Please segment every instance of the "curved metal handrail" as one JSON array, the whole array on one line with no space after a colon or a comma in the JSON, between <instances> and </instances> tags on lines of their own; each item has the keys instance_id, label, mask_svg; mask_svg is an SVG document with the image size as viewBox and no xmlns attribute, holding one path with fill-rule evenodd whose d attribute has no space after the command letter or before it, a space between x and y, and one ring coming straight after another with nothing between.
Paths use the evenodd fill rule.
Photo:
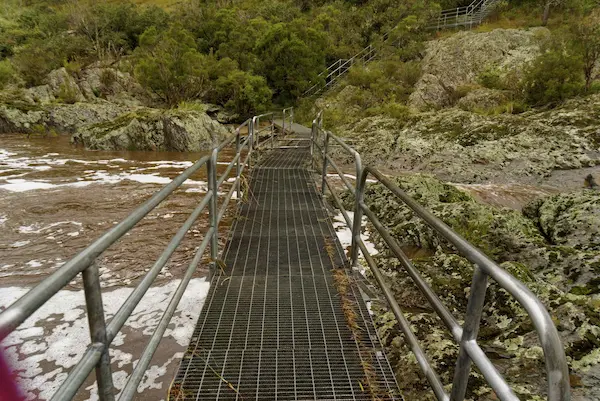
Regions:
<instances>
[{"instance_id":1,"label":"curved metal handrail","mask_svg":"<svg viewBox=\"0 0 600 401\"><path fill-rule=\"evenodd\" d=\"M348 226L352 228L351 263L356 267L359 248L363 255L394 314L407 341L438 400L464 400L472 361L480 370L494 391L501 400L519 401L517 397L476 341L486 292L488 277L493 279L522 305L531 319L538 335L544 354L548 384L548 400L553 401L569 401L570 391L568 368L562 342L549 313L539 299L522 283L409 196L383 174L373 167L361 167L360 155L340 138L322 129L322 113L313 120L312 148L322 151L313 153L320 156L323 162L321 192L324 197L327 187ZM453 245L467 259L475 265L464 323L462 327L406 256L397 242L364 201L366 184L368 175L384 186L427 224ZM453 381L451 394L447 394L441 381L428 360L393 294L385 282L383 274L369 253L360 236L363 215L371 222L389 248L402 264L413 281L429 302L460 347ZM354 159L356 170L356 185L352 186L328 153L331 139ZM354 217L350 218L341 200L327 180L328 165L332 166L344 184L354 195Z\"/></svg>"}]
</instances>

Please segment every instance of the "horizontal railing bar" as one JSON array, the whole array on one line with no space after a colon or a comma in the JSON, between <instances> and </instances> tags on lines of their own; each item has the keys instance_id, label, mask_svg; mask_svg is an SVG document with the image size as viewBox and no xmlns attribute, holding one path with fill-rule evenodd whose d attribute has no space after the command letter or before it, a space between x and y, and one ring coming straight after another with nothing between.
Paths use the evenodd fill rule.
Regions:
<instances>
[{"instance_id":1,"label":"horizontal railing bar","mask_svg":"<svg viewBox=\"0 0 600 401\"><path fill-rule=\"evenodd\" d=\"M49 299L72 280L75 276L86 268L106 249L126 233L193 174L208 161L209 156L204 156L140 206L121 222L108 231L35 287L16 301L0 314L0 341L24 321Z\"/></svg>"},{"instance_id":2,"label":"horizontal railing bar","mask_svg":"<svg viewBox=\"0 0 600 401\"><path fill-rule=\"evenodd\" d=\"M233 195L233 192L237 189L237 185L239 181L239 179L235 179L237 180L235 181L226 195L225 199L219 210L217 220L219 224L221 220L227 209L227 207Z\"/></svg>"},{"instance_id":3,"label":"horizontal railing bar","mask_svg":"<svg viewBox=\"0 0 600 401\"><path fill-rule=\"evenodd\" d=\"M410 260L402 250L398 243L389 233L373 212L369 209L365 203L361 203L360 206L362 210L386 243L390 249L402 264L415 284L427 299L435 311L452 334L456 341L461 341L463 329L458 322L448 309L443 304L439 298L419 273Z\"/></svg>"},{"instance_id":4,"label":"horizontal railing bar","mask_svg":"<svg viewBox=\"0 0 600 401\"><path fill-rule=\"evenodd\" d=\"M530 289L490 259L485 254L470 243L405 193L380 172L370 167L366 167L363 174L370 173L399 198L423 220L453 245L467 259L478 266L516 299L528 313L536 329L544 353L548 380L548 397L550 401L566 400L570 398L569 375L564 351L561 340L550 316L542 302L532 293Z\"/></svg>"},{"instance_id":5,"label":"horizontal railing bar","mask_svg":"<svg viewBox=\"0 0 600 401\"><path fill-rule=\"evenodd\" d=\"M154 281L162 269L180 244L182 240L209 202L213 196L217 196L210 189L181 227L173 237L163 252L138 285L119 309L107 326L107 339L109 344L111 343L124 324Z\"/></svg>"},{"instance_id":6,"label":"horizontal railing bar","mask_svg":"<svg viewBox=\"0 0 600 401\"><path fill-rule=\"evenodd\" d=\"M100 359L104 349L104 345L101 343L94 343L89 345L81 359L69 373L65 380L51 398L51 401L62 401L72 399L88 377Z\"/></svg>"},{"instance_id":7,"label":"horizontal railing bar","mask_svg":"<svg viewBox=\"0 0 600 401\"><path fill-rule=\"evenodd\" d=\"M228 165L228 166L225 171L219 178L217 181L217 188L221 186L229 176L235 164L241 156L241 152L238 152Z\"/></svg>"},{"instance_id":8,"label":"horizontal railing bar","mask_svg":"<svg viewBox=\"0 0 600 401\"><path fill-rule=\"evenodd\" d=\"M384 281L383 275L369 253L363 241L359 239L358 244L361 251L370 268L371 272L375 278L395 316L400 327L406 338L408 345L414 354L420 367L430 384L438 400L443 401L449 401L449 396L445 391L440 378L431 365L419 344L417 339L411 328L410 324L404 315L401 309L388 286Z\"/></svg>"},{"instance_id":9,"label":"horizontal railing bar","mask_svg":"<svg viewBox=\"0 0 600 401\"><path fill-rule=\"evenodd\" d=\"M347 213L346 209L345 209L341 200L337 194L334 190L329 182L325 178L325 182L334 200L334 201L340 210L346 223L348 227L352 227L353 226L353 222L352 220Z\"/></svg>"},{"instance_id":10,"label":"horizontal railing bar","mask_svg":"<svg viewBox=\"0 0 600 401\"><path fill-rule=\"evenodd\" d=\"M355 186L351 184L345 175L329 155L326 155L327 160L329 164L333 167L339 176L342 181L348 189L349 190L353 193L355 192Z\"/></svg>"},{"instance_id":11,"label":"horizontal railing bar","mask_svg":"<svg viewBox=\"0 0 600 401\"><path fill-rule=\"evenodd\" d=\"M220 151L226 147L230 145L234 142L236 138L233 134L230 138L224 141L220 144L218 145L217 149Z\"/></svg>"},{"instance_id":12,"label":"horizontal railing bar","mask_svg":"<svg viewBox=\"0 0 600 401\"><path fill-rule=\"evenodd\" d=\"M178 286L149 342L144 350L120 395L119 401L129 401L136 395L139 384L143 378L155 352L159 345L161 340L190 281L197 268L215 230L212 226L207 232L203 240L195 254L193 259L188 267L182 280Z\"/></svg>"},{"instance_id":13,"label":"horizontal railing bar","mask_svg":"<svg viewBox=\"0 0 600 401\"><path fill-rule=\"evenodd\" d=\"M277 148L282 149L301 149L308 148L308 146L280 146Z\"/></svg>"}]
</instances>

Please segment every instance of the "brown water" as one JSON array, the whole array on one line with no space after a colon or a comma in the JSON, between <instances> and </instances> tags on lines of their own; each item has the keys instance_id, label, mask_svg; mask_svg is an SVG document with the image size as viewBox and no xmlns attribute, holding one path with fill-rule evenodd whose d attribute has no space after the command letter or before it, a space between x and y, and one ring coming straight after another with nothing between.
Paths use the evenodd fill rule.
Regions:
<instances>
[{"instance_id":1,"label":"brown water","mask_svg":"<svg viewBox=\"0 0 600 401\"><path fill-rule=\"evenodd\" d=\"M145 152L112 152L90 151L71 145L68 137L28 138L22 135L1 135L0 140L0 311L26 292L109 229L204 154L200 153ZM49 399L84 351L89 339L81 281L78 277L1 343L28 399ZM105 313L109 320L157 258L206 191L206 169L202 168L162 204L150 213L132 230L97 259L101 272ZM198 220L160 274L155 283L113 343L111 351L113 378L117 390L121 389L159 320L204 234L208 223L205 213ZM164 399L183 352L186 348L208 287L201 279L193 279L154 357L141 387L145 392L135 399ZM92 374L78 394L77 400L96 399ZM223 151L218 170L222 173L233 154ZM206 276L206 263L202 263L195 277ZM225 234L228 226L225 220L220 233ZM226 193L229 183L220 189Z\"/></svg>"},{"instance_id":2,"label":"brown water","mask_svg":"<svg viewBox=\"0 0 600 401\"><path fill-rule=\"evenodd\" d=\"M14 285L30 285L38 282L131 212L136 207L203 155L199 153L152 152L113 152L91 151L72 146L67 137L25 139L23 135L3 135L0 139L0 279L0 286ZM203 167L162 204L153 211L130 232L97 259L101 269L103 287L130 285L148 269L206 191L206 171ZM201 217L159 277L159 282L179 274L189 260L206 227L206 217ZM225 153L221 158L228 159L232 155Z\"/></svg>"}]
</instances>

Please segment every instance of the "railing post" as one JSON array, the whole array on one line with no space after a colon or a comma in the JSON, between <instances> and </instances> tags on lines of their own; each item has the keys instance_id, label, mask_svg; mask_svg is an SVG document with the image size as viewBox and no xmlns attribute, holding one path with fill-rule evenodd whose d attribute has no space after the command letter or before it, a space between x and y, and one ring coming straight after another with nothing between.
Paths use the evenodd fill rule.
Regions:
<instances>
[{"instance_id":1,"label":"railing post","mask_svg":"<svg viewBox=\"0 0 600 401\"><path fill-rule=\"evenodd\" d=\"M450 399L450 401L463 401L465 396L467 386L471 367L471 359L465 348L465 344L471 341L476 341L478 333L487 287L487 275L476 265L474 270L470 292L460 344L459 354L457 359Z\"/></svg>"},{"instance_id":2,"label":"railing post","mask_svg":"<svg viewBox=\"0 0 600 401\"><path fill-rule=\"evenodd\" d=\"M208 190L213 192L209 204L209 211L210 227L213 228L213 232L210 245L211 251L211 261L210 266L209 281L211 281L216 271L216 262L218 258L218 219L217 196L218 191L217 184L217 168L218 148L214 148L212 152L211 157L207 164L208 186Z\"/></svg>"},{"instance_id":3,"label":"railing post","mask_svg":"<svg viewBox=\"0 0 600 401\"><path fill-rule=\"evenodd\" d=\"M363 172L362 160L359 153L355 151L354 154L355 158L356 172L355 205L352 232L351 253L350 258L352 267L356 267L358 259L358 252L362 223L362 210L361 205L364 200L364 192L366 184L366 180L361 179Z\"/></svg>"},{"instance_id":4,"label":"railing post","mask_svg":"<svg viewBox=\"0 0 600 401\"><path fill-rule=\"evenodd\" d=\"M237 195L236 197L238 202L240 202L241 198L241 183L240 179L241 175L241 148L240 133L239 129L240 128L236 129L236 155L238 158L236 164L236 187L237 185L236 191Z\"/></svg>"},{"instance_id":5,"label":"railing post","mask_svg":"<svg viewBox=\"0 0 600 401\"><path fill-rule=\"evenodd\" d=\"M248 166L250 166L251 161L251 157L253 149L254 133L253 121L251 118L248 123L248 124L249 146L247 160Z\"/></svg>"},{"instance_id":6,"label":"railing post","mask_svg":"<svg viewBox=\"0 0 600 401\"><path fill-rule=\"evenodd\" d=\"M327 131L326 130L325 135L323 147L323 164L322 175L321 196L324 197L325 195L326 182L327 170L327 157L329 138L329 132Z\"/></svg>"},{"instance_id":7,"label":"railing post","mask_svg":"<svg viewBox=\"0 0 600 401\"><path fill-rule=\"evenodd\" d=\"M282 133L285 137L285 127L286 113L286 109L283 109L283 115L282 122L283 120L282 129L283 133Z\"/></svg>"},{"instance_id":8,"label":"railing post","mask_svg":"<svg viewBox=\"0 0 600 401\"><path fill-rule=\"evenodd\" d=\"M101 357L96 367L96 378L98 389L98 394L100 401L115 401L114 388L112 378L112 373L110 364L109 345L107 338L105 318L102 299L99 270L97 265L94 263L82 272L90 334L92 343L102 343L104 347Z\"/></svg>"},{"instance_id":9,"label":"railing post","mask_svg":"<svg viewBox=\"0 0 600 401\"><path fill-rule=\"evenodd\" d=\"M271 131L270 135L271 137L271 141L270 148L273 149L274 145L273 146L274 136L274 114L271 114Z\"/></svg>"}]
</instances>

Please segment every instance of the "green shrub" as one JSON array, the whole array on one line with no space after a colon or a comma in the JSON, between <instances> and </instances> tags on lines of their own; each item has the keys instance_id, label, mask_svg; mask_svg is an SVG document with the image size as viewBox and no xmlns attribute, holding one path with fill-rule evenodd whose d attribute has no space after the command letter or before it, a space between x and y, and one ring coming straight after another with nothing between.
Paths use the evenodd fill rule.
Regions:
<instances>
[{"instance_id":1,"label":"green shrub","mask_svg":"<svg viewBox=\"0 0 600 401\"><path fill-rule=\"evenodd\" d=\"M115 71L111 69L104 69L101 73L99 79L100 77L100 82L104 90L111 88L117 81L117 75Z\"/></svg>"},{"instance_id":2,"label":"green shrub","mask_svg":"<svg viewBox=\"0 0 600 401\"><path fill-rule=\"evenodd\" d=\"M547 49L532 62L525 71L525 75L522 82L523 90L526 102L533 106L537 106L557 103L581 93L584 87L583 71L581 58L568 53L562 46Z\"/></svg>"},{"instance_id":3,"label":"green shrub","mask_svg":"<svg viewBox=\"0 0 600 401\"><path fill-rule=\"evenodd\" d=\"M77 93L77 89L67 82L60 85L57 97L59 101L65 103L70 104L74 104L78 99Z\"/></svg>"},{"instance_id":4,"label":"green shrub","mask_svg":"<svg viewBox=\"0 0 600 401\"><path fill-rule=\"evenodd\" d=\"M207 57L197 52L194 38L186 31L177 25L172 27L166 32L161 33L154 27L147 30L140 39L140 47L136 50L137 62L135 69L135 74L141 84L158 95L170 106L174 106L182 101L197 98L207 90L209 85L208 78L208 73L205 67Z\"/></svg>"},{"instance_id":5,"label":"green shrub","mask_svg":"<svg viewBox=\"0 0 600 401\"><path fill-rule=\"evenodd\" d=\"M268 86L264 77L253 75L247 72L235 70L224 76L218 78L214 85L219 103L224 105L226 109L240 115L242 117L249 117L266 110L270 104L272 93Z\"/></svg>"},{"instance_id":6,"label":"green shrub","mask_svg":"<svg viewBox=\"0 0 600 401\"><path fill-rule=\"evenodd\" d=\"M17 77L13 67L9 60L2 60L0 63L0 89L4 89L8 85L15 82Z\"/></svg>"},{"instance_id":7,"label":"green shrub","mask_svg":"<svg viewBox=\"0 0 600 401\"><path fill-rule=\"evenodd\" d=\"M499 71L494 68L489 68L480 73L477 80L480 85L486 88L491 89L497 89L501 90L506 88L505 87Z\"/></svg>"}]
</instances>

